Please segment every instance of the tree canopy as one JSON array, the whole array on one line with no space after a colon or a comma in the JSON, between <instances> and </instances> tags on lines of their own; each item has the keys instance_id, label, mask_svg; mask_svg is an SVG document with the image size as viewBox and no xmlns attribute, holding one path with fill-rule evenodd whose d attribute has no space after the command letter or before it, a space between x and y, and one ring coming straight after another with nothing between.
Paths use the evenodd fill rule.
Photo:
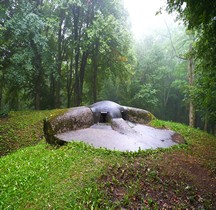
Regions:
<instances>
[{"instance_id":1,"label":"tree canopy","mask_svg":"<svg viewBox=\"0 0 216 210\"><path fill-rule=\"evenodd\" d=\"M0 8L1 12L0 33L1 40L0 47L1 55L0 78L2 82L0 89L1 107L5 101L10 109L14 109L34 106L35 109L53 108L56 107L78 105L82 104L84 98L83 94L85 83L88 83L88 87L93 94L87 98L91 101L97 101L98 87L97 83L101 82L107 77L104 75L114 74L118 77L130 69L130 43L129 39L130 35L128 28L126 12L123 7L121 1L93 0L68 0L60 1L56 0L34 1L18 0L14 1L10 0L2 2ZM87 77L92 77L90 80L86 80ZM25 100L25 104L21 103Z\"/></svg>"}]
</instances>

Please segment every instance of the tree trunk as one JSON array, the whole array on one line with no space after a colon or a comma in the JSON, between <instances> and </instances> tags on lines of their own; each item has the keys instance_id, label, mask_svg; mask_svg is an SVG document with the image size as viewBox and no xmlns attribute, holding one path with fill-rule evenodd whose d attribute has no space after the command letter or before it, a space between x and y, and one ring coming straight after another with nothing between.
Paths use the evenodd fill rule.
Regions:
<instances>
[{"instance_id":1,"label":"tree trunk","mask_svg":"<svg viewBox=\"0 0 216 210\"><path fill-rule=\"evenodd\" d=\"M35 97L35 108L36 110L40 110L41 108L41 100L42 84L42 64L41 55L40 53L36 53L37 58L36 56L35 61L36 59L35 67L37 71L36 83L35 90L36 90Z\"/></svg>"},{"instance_id":2,"label":"tree trunk","mask_svg":"<svg viewBox=\"0 0 216 210\"><path fill-rule=\"evenodd\" d=\"M70 60L70 65L67 65L67 70L68 68L67 75L67 106L68 108L71 107L71 100L73 89L73 81L72 83L73 79L73 61L72 56Z\"/></svg>"},{"instance_id":3,"label":"tree trunk","mask_svg":"<svg viewBox=\"0 0 216 210\"><path fill-rule=\"evenodd\" d=\"M190 89L193 85L194 79L194 65L192 56L190 54L190 57L188 61L188 70L189 84ZM195 110L193 102L191 97L190 95L189 111L189 126L194 127L195 127ZM192 51L192 45L190 45L189 53L193 52Z\"/></svg>"},{"instance_id":4,"label":"tree trunk","mask_svg":"<svg viewBox=\"0 0 216 210\"><path fill-rule=\"evenodd\" d=\"M169 84L168 91L166 87L163 88L163 105L162 103L163 108L162 106L163 112L163 116L162 114L163 118L163 119L167 119L167 106L170 94L171 87L170 89L171 84Z\"/></svg>"},{"instance_id":5,"label":"tree trunk","mask_svg":"<svg viewBox=\"0 0 216 210\"><path fill-rule=\"evenodd\" d=\"M97 39L93 55L93 101L96 102L97 102L97 83L98 67L98 54L99 46L99 42Z\"/></svg>"},{"instance_id":6,"label":"tree trunk","mask_svg":"<svg viewBox=\"0 0 216 210\"><path fill-rule=\"evenodd\" d=\"M97 102L97 78L98 68L97 64L94 64L94 68L93 81L93 101L96 102Z\"/></svg>"},{"instance_id":7,"label":"tree trunk","mask_svg":"<svg viewBox=\"0 0 216 210\"><path fill-rule=\"evenodd\" d=\"M80 81L79 86L80 84L79 91L79 106L82 102L83 86L85 74L85 72L88 56L88 51L87 51L83 53L80 67Z\"/></svg>"},{"instance_id":8,"label":"tree trunk","mask_svg":"<svg viewBox=\"0 0 216 210\"><path fill-rule=\"evenodd\" d=\"M80 8L78 6L74 6L76 7L73 7L74 27L73 34L74 32L74 39L76 44L75 49L75 69L74 67L75 73L75 77L74 94L74 104L75 106L79 106L80 104L80 91L79 70L79 66L80 50L80 46L79 29L79 24Z\"/></svg>"},{"instance_id":9,"label":"tree trunk","mask_svg":"<svg viewBox=\"0 0 216 210\"><path fill-rule=\"evenodd\" d=\"M50 92L49 96L50 94L49 101L49 107L53 109L54 107L55 109L55 85L56 87L55 83L56 83L55 79L53 75L53 71L50 76Z\"/></svg>"},{"instance_id":10,"label":"tree trunk","mask_svg":"<svg viewBox=\"0 0 216 210\"><path fill-rule=\"evenodd\" d=\"M80 104L79 93L80 92L79 89L80 85L79 84L79 52L76 52L75 61L75 79L74 94L74 102L75 106L78 106Z\"/></svg>"},{"instance_id":11,"label":"tree trunk","mask_svg":"<svg viewBox=\"0 0 216 210\"><path fill-rule=\"evenodd\" d=\"M64 18L63 16L63 12L61 12L60 17L59 27L58 34L58 43L57 60L57 76L56 89L55 104L55 108L59 108L61 105L61 98L60 94L61 88L61 76L62 60L63 58L62 53L63 55L62 50L62 40L63 42L62 27Z\"/></svg>"},{"instance_id":12,"label":"tree trunk","mask_svg":"<svg viewBox=\"0 0 216 210\"><path fill-rule=\"evenodd\" d=\"M194 127L195 127L195 112L194 107L192 102L190 100L189 107L189 126Z\"/></svg>"},{"instance_id":13,"label":"tree trunk","mask_svg":"<svg viewBox=\"0 0 216 210\"><path fill-rule=\"evenodd\" d=\"M36 110L40 110L41 108L41 100L42 82L43 79L42 74L43 70L42 69L42 59L41 52L39 52L38 48L32 37L34 36L32 35L31 34L30 41L30 45L34 53L33 62L35 68L36 74L35 72L35 77L33 79L35 83L35 108Z\"/></svg>"},{"instance_id":14,"label":"tree trunk","mask_svg":"<svg viewBox=\"0 0 216 210\"><path fill-rule=\"evenodd\" d=\"M207 133L208 129L208 115L206 113L204 123L204 131L206 131Z\"/></svg>"},{"instance_id":15,"label":"tree trunk","mask_svg":"<svg viewBox=\"0 0 216 210\"><path fill-rule=\"evenodd\" d=\"M9 90L10 95L9 102L9 110L19 110L19 90L17 88L11 87Z\"/></svg>"},{"instance_id":16,"label":"tree trunk","mask_svg":"<svg viewBox=\"0 0 216 210\"><path fill-rule=\"evenodd\" d=\"M35 101L35 108L36 110L40 110L40 86L39 88L40 85L37 81L36 88Z\"/></svg>"}]
</instances>

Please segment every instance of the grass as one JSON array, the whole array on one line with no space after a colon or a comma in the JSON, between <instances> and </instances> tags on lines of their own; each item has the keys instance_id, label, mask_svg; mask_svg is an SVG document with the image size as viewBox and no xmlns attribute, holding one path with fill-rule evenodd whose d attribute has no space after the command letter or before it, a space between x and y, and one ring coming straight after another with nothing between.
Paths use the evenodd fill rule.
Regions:
<instances>
[{"instance_id":1,"label":"grass","mask_svg":"<svg viewBox=\"0 0 216 210\"><path fill-rule=\"evenodd\" d=\"M43 119L50 115L56 115L62 112L62 110L54 110L50 111L26 111L10 112L8 117L4 118L0 118L0 156L2 156L17 150L24 147L29 146L36 145L43 137Z\"/></svg>"},{"instance_id":2,"label":"grass","mask_svg":"<svg viewBox=\"0 0 216 210\"><path fill-rule=\"evenodd\" d=\"M0 163L1 167L1 188L3 190L0 196L1 205L3 209L53 209L78 208L81 201L85 205L85 200L80 198L84 196L88 197L91 192L94 188L94 181L98 176L106 165L117 161L117 162L122 160L117 153L113 154L105 150L96 150L82 143L72 143L64 147L57 149L48 146L44 143L41 143L35 146L23 149L2 158Z\"/></svg>"},{"instance_id":3,"label":"grass","mask_svg":"<svg viewBox=\"0 0 216 210\"><path fill-rule=\"evenodd\" d=\"M42 128L42 119L49 115L57 114L62 110L51 110L53 111L31 112L16 112L10 113L9 118L0 120L0 131L1 139L0 150L3 155L0 160L0 209L213 209L216 205L216 138L213 136L199 130L193 129L181 124L153 120L152 125L163 128L169 128L181 134L185 137L187 144L166 149L139 151L135 153L111 151L104 149L96 149L83 143L74 142L60 148L56 148L46 144L42 137L43 133Z\"/></svg>"}]
</instances>

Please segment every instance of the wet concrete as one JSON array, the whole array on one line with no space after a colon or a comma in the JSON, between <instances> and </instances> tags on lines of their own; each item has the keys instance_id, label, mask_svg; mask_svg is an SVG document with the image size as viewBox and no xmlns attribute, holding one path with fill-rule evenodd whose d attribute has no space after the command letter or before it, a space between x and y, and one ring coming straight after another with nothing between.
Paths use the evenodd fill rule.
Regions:
<instances>
[{"instance_id":1,"label":"wet concrete","mask_svg":"<svg viewBox=\"0 0 216 210\"><path fill-rule=\"evenodd\" d=\"M148 126L129 122L122 119L113 119L111 124L99 123L95 124L88 128L74 131L64 132L66 133L57 134L56 137L62 140L67 142L74 141L82 141L86 143L90 144L97 148L101 147L113 150L126 151L138 151L139 149L144 150L148 149L165 148L178 144L172 140L175 133L172 130L158 129Z\"/></svg>"}]
</instances>

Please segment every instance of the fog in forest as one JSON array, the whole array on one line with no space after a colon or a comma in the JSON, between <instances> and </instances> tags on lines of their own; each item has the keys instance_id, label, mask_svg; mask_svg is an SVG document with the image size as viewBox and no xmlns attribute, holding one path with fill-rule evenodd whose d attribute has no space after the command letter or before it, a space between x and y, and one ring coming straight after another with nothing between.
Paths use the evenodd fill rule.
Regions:
<instances>
[{"instance_id":1,"label":"fog in forest","mask_svg":"<svg viewBox=\"0 0 216 210\"><path fill-rule=\"evenodd\" d=\"M210 102L209 95L205 96L207 101L202 102L203 87L196 84L203 84L201 73L198 83L194 84L194 67L199 65L195 65L194 46L198 37L196 32L188 29L182 22L173 20L179 17L174 14L168 14L165 10L167 6L163 0L148 1L134 0L103 1L83 0L71 1L67 0L63 1L51 0L53 1L19 1L3 2L0 7L1 12L0 49L1 53L0 62L0 105L2 115L12 110L19 110L34 109L38 110L71 107L90 104L102 100L110 100L125 105L150 110L158 119L180 122L194 126L211 130L214 125L214 108L208 109ZM196 59L197 64L201 64L201 59ZM193 108L196 101L198 108Z\"/></svg>"}]
</instances>

